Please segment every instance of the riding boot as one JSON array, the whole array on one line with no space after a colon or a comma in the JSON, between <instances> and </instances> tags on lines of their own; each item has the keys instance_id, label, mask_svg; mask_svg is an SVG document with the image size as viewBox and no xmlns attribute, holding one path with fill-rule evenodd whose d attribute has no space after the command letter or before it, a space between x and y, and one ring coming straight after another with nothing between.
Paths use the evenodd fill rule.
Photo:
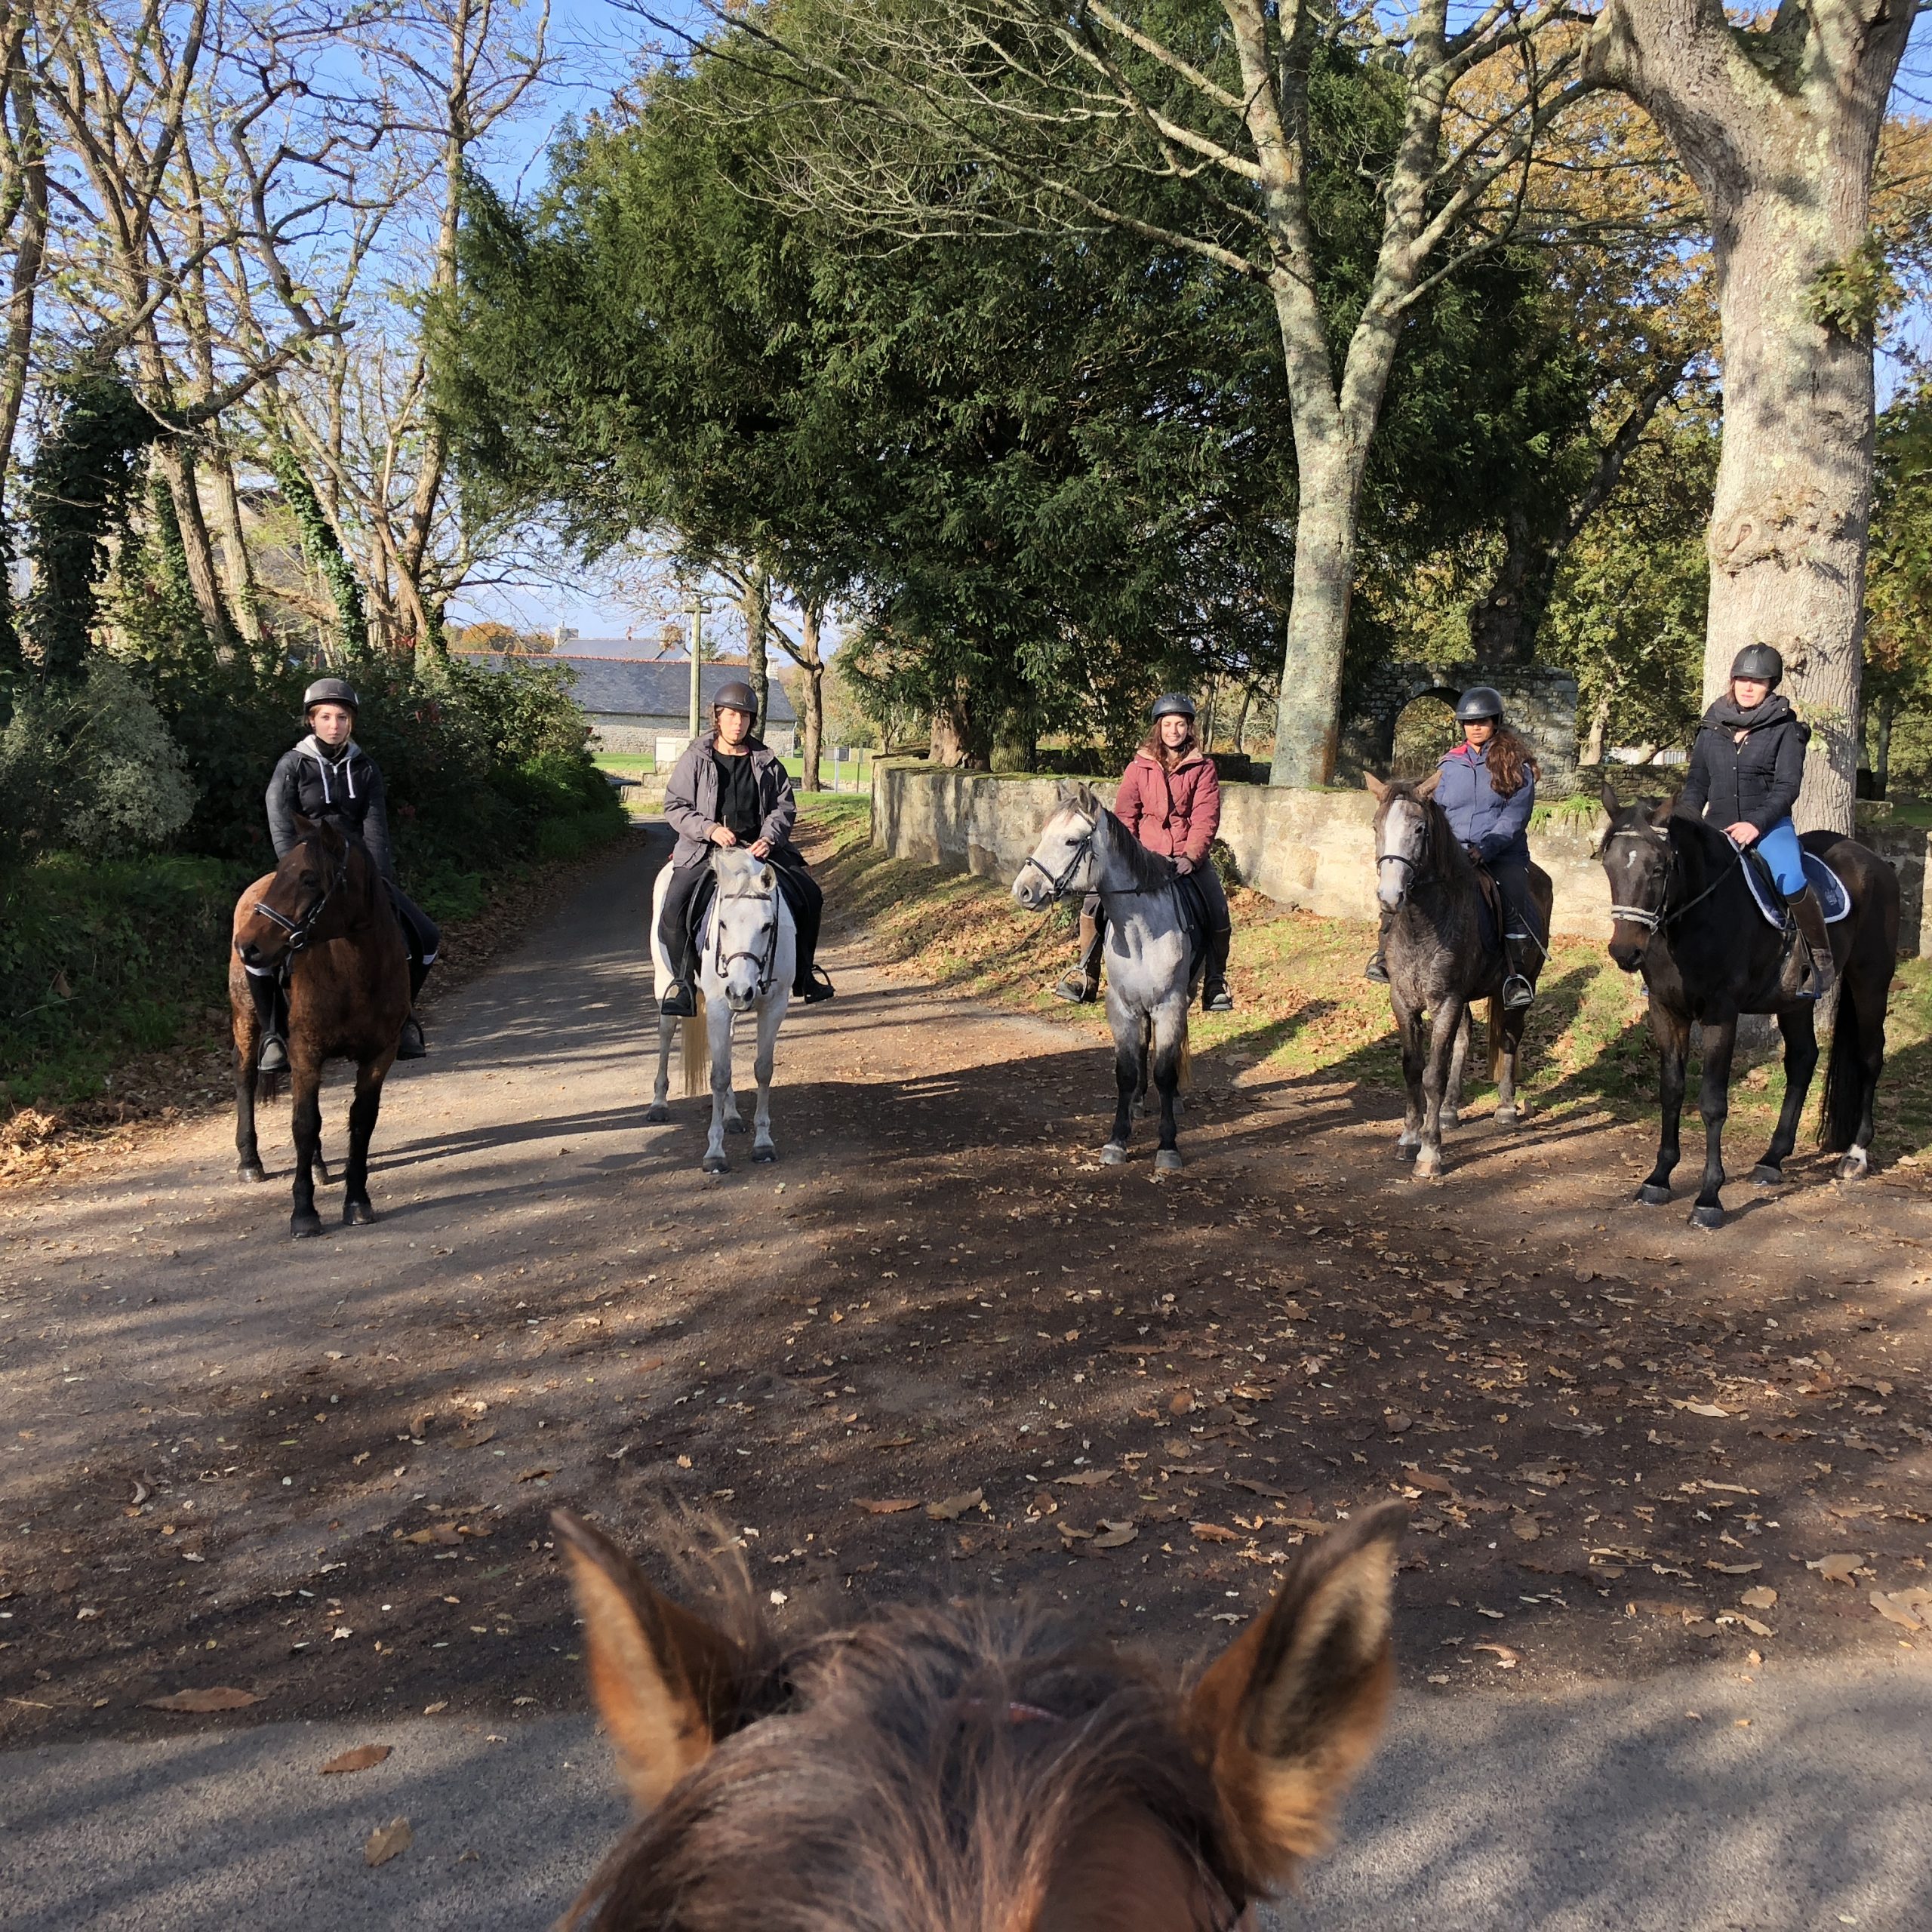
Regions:
<instances>
[{"instance_id":1,"label":"riding boot","mask_svg":"<svg viewBox=\"0 0 1932 1932\"><path fill-rule=\"evenodd\" d=\"M1209 932L1206 937L1202 986L1202 1011L1210 1013L1230 1013L1235 1008L1225 982L1232 938L1231 928Z\"/></svg>"},{"instance_id":2,"label":"riding boot","mask_svg":"<svg viewBox=\"0 0 1932 1932\"><path fill-rule=\"evenodd\" d=\"M427 964L412 956L410 961L410 989L411 1010L405 1018L399 1038L396 1058L399 1060L413 1060L426 1057L427 1051L422 1028L413 1009L429 970Z\"/></svg>"},{"instance_id":3,"label":"riding boot","mask_svg":"<svg viewBox=\"0 0 1932 1932\"><path fill-rule=\"evenodd\" d=\"M1506 934L1503 942L1506 972L1501 990L1502 1004L1508 1011L1522 1011L1534 1004L1535 992L1532 977L1534 942L1526 933Z\"/></svg>"},{"instance_id":4,"label":"riding boot","mask_svg":"<svg viewBox=\"0 0 1932 1932\"><path fill-rule=\"evenodd\" d=\"M668 948L673 977L659 1002L661 1017L687 1018L695 1014L695 1002L694 993L694 961L688 940L681 934L679 943Z\"/></svg>"},{"instance_id":5,"label":"riding boot","mask_svg":"<svg viewBox=\"0 0 1932 1932\"><path fill-rule=\"evenodd\" d=\"M1809 884L1799 894L1787 896L1785 902L1796 926L1806 956L1807 971L1798 989L1799 996L1818 1001L1829 995L1835 983L1836 971L1822 905Z\"/></svg>"},{"instance_id":6,"label":"riding boot","mask_svg":"<svg viewBox=\"0 0 1932 1932\"><path fill-rule=\"evenodd\" d=\"M1386 985L1389 981L1386 952L1389 931L1393 915L1384 911L1380 916L1377 944L1375 951L1364 970L1363 977L1371 982Z\"/></svg>"},{"instance_id":7,"label":"riding boot","mask_svg":"<svg viewBox=\"0 0 1932 1932\"><path fill-rule=\"evenodd\" d=\"M245 974L260 1027L256 1063L257 1073L269 1074L285 1072L289 1064L286 1049L286 1010L277 975L249 972Z\"/></svg>"},{"instance_id":8,"label":"riding boot","mask_svg":"<svg viewBox=\"0 0 1932 1932\"><path fill-rule=\"evenodd\" d=\"M1075 970L1060 982L1054 989L1056 996L1070 1003L1092 1003L1098 996L1103 932L1098 915L1083 909L1079 918L1078 949Z\"/></svg>"}]
</instances>

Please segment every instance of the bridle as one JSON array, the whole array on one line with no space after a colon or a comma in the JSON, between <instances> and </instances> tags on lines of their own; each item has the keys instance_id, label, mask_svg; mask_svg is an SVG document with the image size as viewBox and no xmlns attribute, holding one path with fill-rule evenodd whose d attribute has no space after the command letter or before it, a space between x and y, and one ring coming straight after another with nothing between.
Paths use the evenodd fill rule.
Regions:
<instances>
[{"instance_id":1,"label":"bridle","mask_svg":"<svg viewBox=\"0 0 1932 1932\"><path fill-rule=\"evenodd\" d=\"M780 924L777 910L780 895L776 884L768 894L739 892L726 894L721 888L713 904L712 913L713 963L717 976L721 983L731 965L743 959L756 961L759 973L758 996L762 999L771 990ZM723 906L728 900L761 903L773 909L762 952L745 948L726 955L723 949Z\"/></svg>"},{"instance_id":2,"label":"bridle","mask_svg":"<svg viewBox=\"0 0 1932 1932\"><path fill-rule=\"evenodd\" d=\"M261 917L284 931L288 938L288 951L291 955L303 952L312 940L315 925L344 879L347 869L346 853L343 862L337 864L330 882L299 918L291 918L263 900L256 901L249 909L251 915Z\"/></svg>"},{"instance_id":3,"label":"bridle","mask_svg":"<svg viewBox=\"0 0 1932 1932\"><path fill-rule=\"evenodd\" d=\"M1671 888L1675 876L1675 855L1670 848L1668 833L1654 828L1628 827L1611 833L1605 841L1605 850L1620 839L1633 838L1647 842L1654 841L1666 854L1663 893L1656 909L1614 903L1610 909L1614 919L1626 921L1654 935L1713 895L1725 881L1733 868L1743 865L1746 848L1734 845L1732 861L1705 890L1673 909L1669 903Z\"/></svg>"},{"instance_id":4,"label":"bridle","mask_svg":"<svg viewBox=\"0 0 1932 1932\"><path fill-rule=\"evenodd\" d=\"M1058 875L1053 875L1035 855L1029 852L1020 869L1023 876L1029 866L1039 871L1048 882L1052 901L1066 895L1072 878L1084 860L1091 856L1097 828L1097 820L1091 821L1085 834L1075 843L1067 863Z\"/></svg>"}]
</instances>

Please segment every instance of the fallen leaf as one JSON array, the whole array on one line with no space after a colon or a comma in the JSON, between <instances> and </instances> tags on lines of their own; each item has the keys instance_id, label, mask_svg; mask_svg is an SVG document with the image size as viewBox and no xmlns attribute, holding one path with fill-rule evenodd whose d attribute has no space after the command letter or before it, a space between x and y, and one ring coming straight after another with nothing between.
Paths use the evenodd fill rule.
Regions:
<instances>
[{"instance_id":1,"label":"fallen leaf","mask_svg":"<svg viewBox=\"0 0 1932 1932\"><path fill-rule=\"evenodd\" d=\"M385 1761L392 1753L392 1747L385 1745L365 1745L347 1749L319 1767L320 1774L349 1774L369 1768Z\"/></svg>"},{"instance_id":2,"label":"fallen leaf","mask_svg":"<svg viewBox=\"0 0 1932 1932\"><path fill-rule=\"evenodd\" d=\"M1063 1486L1094 1487L1105 1484L1111 1480L1115 1472L1111 1468L1079 1471L1054 1478L1057 1483Z\"/></svg>"},{"instance_id":3,"label":"fallen leaf","mask_svg":"<svg viewBox=\"0 0 1932 1932\"><path fill-rule=\"evenodd\" d=\"M1920 1588L1888 1594L1876 1589L1870 1592L1867 1601L1882 1617L1902 1628L1913 1629L1924 1629L1932 1618L1932 1592Z\"/></svg>"},{"instance_id":4,"label":"fallen leaf","mask_svg":"<svg viewBox=\"0 0 1932 1932\"><path fill-rule=\"evenodd\" d=\"M1498 1667L1506 1669L1515 1668L1519 1661L1519 1654L1509 1646L1496 1643L1484 1642L1470 1646L1472 1651L1493 1652L1497 1657Z\"/></svg>"},{"instance_id":5,"label":"fallen leaf","mask_svg":"<svg viewBox=\"0 0 1932 1932\"><path fill-rule=\"evenodd\" d=\"M1512 1535L1519 1540L1526 1542L1532 1542L1538 1539L1542 1532L1534 1517L1522 1514L1512 1518L1509 1526Z\"/></svg>"},{"instance_id":6,"label":"fallen leaf","mask_svg":"<svg viewBox=\"0 0 1932 1932\"><path fill-rule=\"evenodd\" d=\"M365 1846L365 1863L371 1867L380 1866L407 1850L413 1841L413 1831L408 1818L399 1817L373 1831Z\"/></svg>"},{"instance_id":7,"label":"fallen leaf","mask_svg":"<svg viewBox=\"0 0 1932 1932\"><path fill-rule=\"evenodd\" d=\"M676 1466L682 1469L690 1470L693 1466L692 1459L687 1454L680 1454L675 1459Z\"/></svg>"},{"instance_id":8,"label":"fallen leaf","mask_svg":"<svg viewBox=\"0 0 1932 1932\"><path fill-rule=\"evenodd\" d=\"M1191 1392L1182 1390L1171 1397L1168 1405L1170 1414L1177 1416L1185 1415L1192 1412L1195 1407L1195 1399Z\"/></svg>"},{"instance_id":9,"label":"fallen leaf","mask_svg":"<svg viewBox=\"0 0 1932 1932\"><path fill-rule=\"evenodd\" d=\"M1706 1559L1704 1567L1722 1574L1736 1576L1750 1574L1761 1569L1762 1563L1755 1561L1737 1564L1726 1564Z\"/></svg>"},{"instance_id":10,"label":"fallen leaf","mask_svg":"<svg viewBox=\"0 0 1932 1932\"><path fill-rule=\"evenodd\" d=\"M556 1474L555 1467L547 1466L536 1466L518 1473L515 1480L520 1483L547 1478Z\"/></svg>"},{"instance_id":11,"label":"fallen leaf","mask_svg":"<svg viewBox=\"0 0 1932 1932\"><path fill-rule=\"evenodd\" d=\"M929 1518L939 1521L952 1521L980 1504L983 1497L983 1488L976 1487L971 1491L926 1504L926 1512Z\"/></svg>"},{"instance_id":12,"label":"fallen leaf","mask_svg":"<svg viewBox=\"0 0 1932 1932\"><path fill-rule=\"evenodd\" d=\"M240 1709L263 1700L258 1694L230 1687L223 1686L185 1690L144 1701L144 1707L173 1712L205 1713Z\"/></svg>"},{"instance_id":13,"label":"fallen leaf","mask_svg":"<svg viewBox=\"0 0 1932 1932\"><path fill-rule=\"evenodd\" d=\"M1424 1491L1447 1497L1454 1495L1453 1487L1447 1479L1432 1472L1419 1469L1407 1473L1405 1478L1407 1482Z\"/></svg>"},{"instance_id":14,"label":"fallen leaf","mask_svg":"<svg viewBox=\"0 0 1932 1932\"><path fill-rule=\"evenodd\" d=\"M1385 1415L1383 1424L1386 1432L1391 1435L1398 1435L1404 1432L1413 1426L1413 1418L1407 1414L1398 1412Z\"/></svg>"},{"instance_id":15,"label":"fallen leaf","mask_svg":"<svg viewBox=\"0 0 1932 1932\"><path fill-rule=\"evenodd\" d=\"M1807 1561L1807 1568L1820 1573L1824 1580L1841 1582L1850 1584L1855 1572L1863 1563L1863 1556L1854 1553L1837 1553Z\"/></svg>"},{"instance_id":16,"label":"fallen leaf","mask_svg":"<svg viewBox=\"0 0 1932 1932\"><path fill-rule=\"evenodd\" d=\"M866 1513L880 1515L900 1513L915 1509L920 1506L915 1498L894 1498L878 1500L855 1498L854 1506Z\"/></svg>"},{"instance_id":17,"label":"fallen leaf","mask_svg":"<svg viewBox=\"0 0 1932 1932\"><path fill-rule=\"evenodd\" d=\"M1728 1419L1730 1412L1714 1404L1696 1402L1684 1402L1678 1405L1689 1413L1702 1417L1715 1419Z\"/></svg>"},{"instance_id":18,"label":"fallen leaf","mask_svg":"<svg viewBox=\"0 0 1932 1932\"><path fill-rule=\"evenodd\" d=\"M448 1709L448 1700L432 1702L424 1707L423 1715L437 1715Z\"/></svg>"},{"instance_id":19,"label":"fallen leaf","mask_svg":"<svg viewBox=\"0 0 1932 1932\"><path fill-rule=\"evenodd\" d=\"M457 1545L461 1539L458 1527L453 1524L445 1523L411 1532L402 1540L411 1544L424 1546L435 1544L448 1546Z\"/></svg>"},{"instance_id":20,"label":"fallen leaf","mask_svg":"<svg viewBox=\"0 0 1932 1932\"><path fill-rule=\"evenodd\" d=\"M1219 1543L1232 1543L1243 1540L1238 1532L1210 1521L1195 1521L1190 1524L1191 1532L1198 1540Z\"/></svg>"},{"instance_id":21,"label":"fallen leaf","mask_svg":"<svg viewBox=\"0 0 1932 1932\"><path fill-rule=\"evenodd\" d=\"M1137 1528L1131 1519L1119 1522L1109 1522L1103 1519L1100 1527L1102 1533L1093 1538L1093 1546L1097 1549L1109 1549L1121 1547L1135 1540L1137 1536Z\"/></svg>"},{"instance_id":22,"label":"fallen leaf","mask_svg":"<svg viewBox=\"0 0 1932 1932\"><path fill-rule=\"evenodd\" d=\"M1775 1589L1758 1585L1741 1592L1739 1601L1744 1607L1752 1610L1764 1611L1773 1608L1779 1600L1779 1593Z\"/></svg>"},{"instance_id":23,"label":"fallen leaf","mask_svg":"<svg viewBox=\"0 0 1932 1932\"><path fill-rule=\"evenodd\" d=\"M1748 1614L1741 1611L1736 1614L1736 1620L1755 1636L1769 1638L1776 1634L1772 1628Z\"/></svg>"}]
</instances>

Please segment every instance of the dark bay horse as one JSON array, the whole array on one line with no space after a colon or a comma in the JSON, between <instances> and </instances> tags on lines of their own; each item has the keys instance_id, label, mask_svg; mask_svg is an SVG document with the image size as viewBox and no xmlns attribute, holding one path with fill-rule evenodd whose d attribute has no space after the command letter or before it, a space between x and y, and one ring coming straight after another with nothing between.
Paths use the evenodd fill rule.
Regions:
<instances>
[{"instance_id":1,"label":"dark bay horse","mask_svg":"<svg viewBox=\"0 0 1932 1932\"><path fill-rule=\"evenodd\" d=\"M1796 997L1800 963L1786 952L1783 934L1761 915L1743 875L1742 854L1717 826L1674 811L1672 801L1642 798L1626 810L1607 786L1601 800L1611 821L1598 854L1611 884L1614 927L1608 952L1624 972L1641 971L1648 995L1648 1020L1661 1052L1661 1133L1657 1162L1636 1198L1651 1205L1669 1201L1671 1176L1680 1158L1680 1126L1691 1023L1702 1026L1702 1078L1699 1100L1707 1140L1704 1168L1690 1222L1707 1229L1723 1225L1721 1143L1739 1015L1775 1014L1783 1038L1786 1094L1774 1134L1752 1179L1767 1187L1781 1182L1818 1058L1814 1001ZM1886 1008L1897 957L1900 912L1899 885L1892 866L1858 841L1832 832L1809 832L1800 843L1829 865L1851 895L1850 915L1828 928L1841 982L1820 1132L1823 1148L1841 1154L1838 1177L1854 1180L1867 1172L1875 1096L1884 1057Z\"/></svg>"},{"instance_id":2,"label":"dark bay horse","mask_svg":"<svg viewBox=\"0 0 1932 1932\"><path fill-rule=\"evenodd\" d=\"M368 1152L380 1106L381 1091L410 1008L408 956L401 924L374 860L360 843L347 841L334 824L297 817L298 839L272 874L258 879L242 894L235 911L229 982L235 1052L238 1172L245 1180L264 1180L254 1126L259 1023L244 968L275 970L288 962L288 1050L295 1155L291 1234L316 1236L322 1229L313 1201L317 1169L321 1169L320 1083L325 1061L344 1057L357 1064L342 1216L345 1226L374 1221L367 1186Z\"/></svg>"},{"instance_id":3,"label":"dark bay horse","mask_svg":"<svg viewBox=\"0 0 1932 1932\"><path fill-rule=\"evenodd\" d=\"M1181 897L1180 875L1171 860L1145 848L1088 785L1060 785L1059 804L1011 887L1015 900L1029 911L1041 912L1059 898L1098 893L1105 907L1107 1012L1116 1048L1117 1110L1111 1134L1100 1155L1108 1165L1125 1163L1133 1113L1152 1086L1160 1096L1159 1140L1154 1164L1158 1172L1179 1170L1176 1100L1186 1068L1189 1009L1200 983L1205 957L1194 949Z\"/></svg>"},{"instance_id":4,"label":"dark bay horse","mask_svg":"<svg viewBox=\"0 0 1932 1932\"><path fill-rule=\"evenodd\" d=\"M1305 1547L1275 1597L1185 1695L1164 1672L1084 1639L1060 1617L1005 1602L891 1611L854 1629L785 1641L760 1623L746 1586L735 1630L726 1632L660 1594L617 1545L568 1511L553 1518L571 1570L594 1700L621 1762L638 1816L564 1921L590 1932L740 1932L764 1926L804 1932L1229 1932L1325 1842L1338 1796L1374 1747L1392 1680L1390 1586L1403 1506L1365 1509Z\"/></svg>"},{"instance_id":5,"label":"dark bay horse","mask_svg":"<svg viewBox=\"0 0 1932 1932\"><path fill-rule=\"evenodd\" d=\"M1515 1124L1519 1053L1528 1010L1505 1010L1500 998L1507 964L1498 933L1493 944L1485 926L1479 868L1453 832L1434 795L1438 771L1417 782L1364 777L1364 785L1379 801L1374 820L1379 903L1392 916L1385 949L1393 1010L1400 1034L1407 1104L1398 1152L1414 1154L1417 1177L1433 1179L1442 1172L1441 1128L1456 1122L1475 1001L1487 998L1491 1054L1500 1082L1495 1118L1499 1127ZM1544 933L1549 933L1554 888L1546 873L1531 866L1531 889Z\"/></svg>"}]
</instances>

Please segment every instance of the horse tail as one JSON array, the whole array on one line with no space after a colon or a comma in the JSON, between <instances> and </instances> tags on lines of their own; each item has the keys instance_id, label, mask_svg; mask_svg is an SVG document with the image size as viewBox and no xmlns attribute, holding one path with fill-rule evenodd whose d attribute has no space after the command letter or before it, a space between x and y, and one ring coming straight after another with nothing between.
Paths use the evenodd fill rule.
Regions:
<instances>
[{"instance_id":1,"label":"horse tail","mask_svg":"<svg viewBox=\"0 0 1932 1932\"><path fill-rule=\"evenodd\" d=\"M1864 1102L1861 1031L1854 976L1848 971L1840 975L1836 1013L1822 1100L1818 1133L1820 1147L1828 1153L1844 1152L1852 1146L1862 1119Z\"/></svg>"},{"instance_id":2,"label":"horse tail","mask_svg":"<svg viewBox=\"0 0 1932 1932\"><path fill-rule=\"evenodd\" d=\"M1499 1080L1504 1056L1503 1032L1505 1013L1500 996L1491 996L1486 1008L1486 1023L1488 1078L1493 1081Z\"/></svg>"},{"instance_id":3,"label":"horse tail","mask_svg":"<svg viewBox=\"0 0 1932 1932\"><path fill-rule=\"evenodd\" d=\"M1179 1091L1189 1090L1192 1085L1192 1057L1190 1034L1184 1018L1180 1037L1177 1066L1177 1085Z\"/></svg>"},{"instance_id":4,"label":"horse tail","mask_svg":"<svg viewBox=\"0 0 1932 1932\"><path fill-rule=\"evenodd\" d=\"M711 1055L708 1024L708 1004L700 986L694 989L694 1013L681 1021L683 1088L685 1097L695 1097L709 1093Z\"/></svg>"}]
</instances>

